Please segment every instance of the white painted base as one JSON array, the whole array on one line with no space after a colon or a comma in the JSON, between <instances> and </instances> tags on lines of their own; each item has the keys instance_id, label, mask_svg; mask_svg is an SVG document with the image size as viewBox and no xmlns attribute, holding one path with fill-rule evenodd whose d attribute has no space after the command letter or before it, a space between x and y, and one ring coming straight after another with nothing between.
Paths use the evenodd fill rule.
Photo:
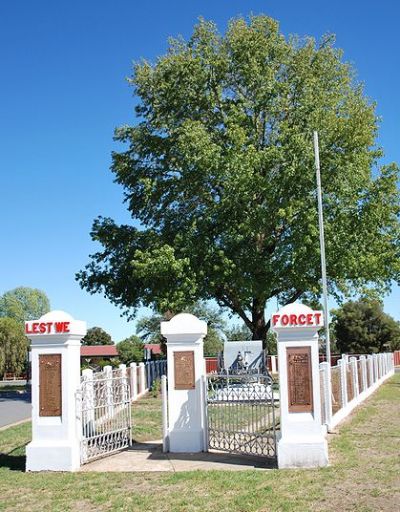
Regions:
<instances>
[{"instance_id":1,"label":"white painted base","mask_svg":"<svg viewBox=\"0 0 400 512\"><path fill-rule=\"evenodd\" d=\"M320 438L313 441L301 442L290 442L282 440L278 441L278 468L307 468L324 467L328 465L328 447L326 439L322 439Z\"/></svg>"},{"instance_id":2,"label":"white painted base","mask_svg":"<svg viewBox=\"0 0 400 512\"><path fill-rule=\"evenodd\" d=\"M79 469L80 465L80 460L79 445L66 443L44 441L43 444L38 442L32 442L27 445L26 450L26 471L75 471Z\"/></svg>"},{"instance_id":3,"label":"white painted base","mask_svg":"<svg viewBox=\"0 0 400 512\"><path fill-rule=\"evenodd\" d=\"M169 452L174 453L196 453L204 451L204 439L203 430L175 430L169 432Z\"/></svg>"}]
</instances>

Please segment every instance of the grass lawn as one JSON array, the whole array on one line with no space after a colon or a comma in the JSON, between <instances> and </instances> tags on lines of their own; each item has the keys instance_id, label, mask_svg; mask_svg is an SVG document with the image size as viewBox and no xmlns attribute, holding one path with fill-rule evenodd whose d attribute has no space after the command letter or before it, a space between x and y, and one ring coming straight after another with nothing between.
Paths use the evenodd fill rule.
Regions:
<instances>
[{"instance_id":1,"label":"grass lawn","mask_svg":"<svg viewBox=\"0 0 400 512\"><path fill-rule=\"evenodd\" d=\"M400 510L400 373L384 385L339 428L340 433L329 436L331 467L313 470L225 471L174 473L49 473L27 474L23 472L25 444L30 440L30 424L25 424L0 432L0 511L113 511L188 512L197 511L208 512L299 511L346 511L367 512ZM139 439L159 437L159 400L148 397L133 405L133 415L136 422L135 438Z\"/></svg>"}]
</instances>

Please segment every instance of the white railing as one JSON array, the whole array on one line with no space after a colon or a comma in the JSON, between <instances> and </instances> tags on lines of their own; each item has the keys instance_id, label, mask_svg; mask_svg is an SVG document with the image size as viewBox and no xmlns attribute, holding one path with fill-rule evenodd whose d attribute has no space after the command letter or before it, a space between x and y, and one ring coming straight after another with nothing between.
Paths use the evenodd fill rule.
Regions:
<instances>
[{"instance_id":1,"label":"white railing","mask_svg":"<svg viewBox=\"0 0 400 512\"><path fill-rule=\"evenodd\" d=\"M322 414L322 423L326 425L328 430L332 429L341 421L359 404L369 396L388 378L394 374L394 360L393 353L380 353L371 355L355 357L344 355L337 362L336 366L330 367L326 362L320 363L321 410Z\"/></svg>"}]
</instances>

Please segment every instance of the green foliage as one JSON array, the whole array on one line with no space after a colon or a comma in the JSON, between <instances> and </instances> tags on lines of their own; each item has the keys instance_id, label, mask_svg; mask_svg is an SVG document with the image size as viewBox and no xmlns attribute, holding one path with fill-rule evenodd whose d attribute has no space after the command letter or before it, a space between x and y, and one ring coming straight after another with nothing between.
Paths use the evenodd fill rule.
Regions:
<instances>
[{"instance_id":1,"label":"green foliage","mask_svg":"<svg viewBox=\"0 0 400 512\"><path fill-rule=\"evenodd\" d=\"M0 297L0 317L5 317L12 318L22 324L26 321L39 319L41 316L50 311L50 303L46 294L40 290L27 287L19 287L6 292Z\"/></svg>"},{"instance_id":2,"label":"green foliage","mask_svg":"<svg viewBox=\"0 0 400 512\"><path fill-rule=\"evenodd\" d=\"M345 304L334 312L333 320L336 337L336 344L339 352L344 353L368 353L367 354L400 349L400 324L382 310L382 303L376 300L364 299L357 301L351 301Z\"/></svg>"},{"instance_id":3,"label":"green foliage","mask_svg":"<svg viewBox=\"0 0 400 512\"><path fill-rule=\"evenodd\" d=\"M152 397L157 398L158 398L161 392L161 380L159 379L155 379L152 384L150 392Z\"/></svg>"},{"instance_id":4,"label":"green foliage","mask_svg":"<svg viewBox=\"0 0 400 512\"><path fill-rule=\"evenodd\" d=\"M24 330L20 322L11 318L0 318L0 374L7 372L12 372L18 375L24 370L27 358L27 352L29 344L28 340L24 333Z\"/></svg>"},{"instance_id":5,"label":"green foliage","mask_svg":"<svg viewBox=\"0 0 400 512\"><path fill-rule=\"evenodd\" d=\"M319 131L326 241L327 269L330 291L338 297L373 287L380 292L388 290L393 279L399 281L399 215L398 166L393 164L377 168L382 152L376 145L378 124L374 106L364 94L362 86L355 81L355 71L343 59L331 36L325 37L318 43L312 38L283 37L276 21L266 16L252 16L247 20L239 18L232 21L224 35L219 34L215 24L201 20L189 40L171 40L168 52L153 64L146 61L136 64L130 81L137 99L135 124L116 129L115 139L127 146L126 151L114 152L112 168L116 181L124 187L127 207L136 226L118 225L111 219L98 217L94 222L91 237L103 247L77 276L81 286L92 293L100 292L132 316L137 307L146 304L161 312L178 312L195 301L213 299L239 316L251 331L254 339L265 339L270 324L265 319L266 304L276 296L282 305L300 298L316 299L321 294L318 225L312 132Z\"/></svg>"},{"instance_id":6,"label":"green foliage","mask_svg":"<svg viewBox=\"0 0 400 512\"><path fill-rule=\"evenodd\" d=\"M83 337L82 341L82 345L112 345L113 343L111 336L104 330L100 327L93 327L87 330L87 334Z\"/></svg>"},{"instance_id":7,"label":"green foliage","mask_svg":"<svg viewBox=\"0 0 400 512\"><path fill-rule=\"evenodd\" d=\"M241 325L234 325L227 328L224 331L227 341L240 341L251 340L252 338L252 334L249 328L244 324L239 324Z\"/></svg>"},{"instance_id":8,"label":"green foliage","mask_svg":"<svg viewBox=\"0 0 400 512\"><path fill-rule=\"evenodd\" d=\"M199 302L183 308L182 312L191 313L207 323L208 332L204 340L204 356L213 356L223 349L223 339L221 334L225 326L225 322L222 316L222 309L213 307L206 303ZM170 310L164 314L155 313L151 316L143 317L137 321L137 332L144 343L152 343L161 344L162 351L165 355L166 349L165 344L166 340L161 336L160 327L161 322L170 320L173 316Z\"/></svg>"},{"instance_id":9,"label":"green foliage","mask_svg":"<svg viewBox=\"0 0 400 512\"><path fill-rule=\"evenodd\" d=\"M144 355L144 348L143 341L137 336L133 335L121 341L117 344L117 348L121 362L125 364L128 364L132 362L142 362Z\"/></svg>"}]
</instances>

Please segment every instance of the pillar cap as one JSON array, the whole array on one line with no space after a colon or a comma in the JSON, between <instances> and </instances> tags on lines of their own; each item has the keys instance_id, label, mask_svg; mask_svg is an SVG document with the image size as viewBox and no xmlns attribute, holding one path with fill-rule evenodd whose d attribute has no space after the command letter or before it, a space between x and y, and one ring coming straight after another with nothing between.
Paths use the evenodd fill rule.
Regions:
<instances>
[{"instance_id":1,"label":"pillar cap","mask_svg":"<svg viewBox=\"0 0 400 512\"><path fill-rule=\"evenodd\" d=\"M64 311L58 310L53 310L43 315L37 320L25 321L25 334L31 339L36 338L59 337L66 338L74 336L84 337L87 331L86 322L74 319L72 316Z\"/></svg>"},{"instance_id":2,"label":"pillar cap","mask_svg":"<svg viewBox=\"0 0 400 512\"><path fill-rule=\"evenodd\" d=\"M203 336L207 335L207 323L199 319L195 316L191 314L187 313L180 313L172 318L170 321L161 322L161 334L164 336L180 334L189 334Z\"/></svg>"}]
</instances>

